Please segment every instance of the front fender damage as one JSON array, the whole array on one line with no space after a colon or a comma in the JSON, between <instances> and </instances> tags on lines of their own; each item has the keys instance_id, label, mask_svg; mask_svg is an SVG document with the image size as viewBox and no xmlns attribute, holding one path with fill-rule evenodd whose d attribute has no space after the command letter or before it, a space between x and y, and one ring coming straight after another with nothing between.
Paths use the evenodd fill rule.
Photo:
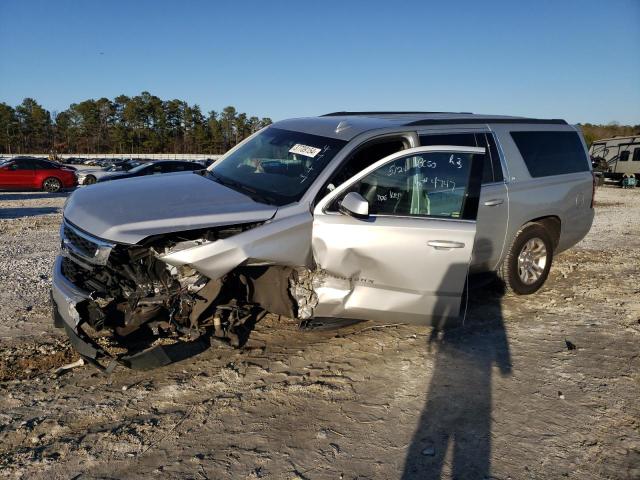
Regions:
<instances>
[{"instance_id":1,"label":"front fender damage","mask_svg":"<svg viewBox=\"0 0 640 480\"><path fill-rule=\"evenodd\" d=\"M115 245L105 265L91 265L69 252L63 252L62 273L66 279L90 294L89 298L75 305L81 319L74 330L65 324L70 339L83 358L106 371L110 371L117 365L138 369L149 369L165 365L200 353L214 344L224 343L234 347L243 347L256 323L268 312L294 319L310 318L317 300L312 285L312 274L308 268L293 265L308 261L308 252L289 250L289 262L277 257L283 264L275 264L272 254L261 258L253 253L282 252L283 244L278 251L273 245L248 242L233 238L248 235L258 225L250 224L200 232L183 233L151 239L143 244L131 246ZM212 257L225 260L213 267ZM216 250L227 255L211 255ZM277 243L279 238L271 238L272 243Z\"/></svg>"}]
</instances>

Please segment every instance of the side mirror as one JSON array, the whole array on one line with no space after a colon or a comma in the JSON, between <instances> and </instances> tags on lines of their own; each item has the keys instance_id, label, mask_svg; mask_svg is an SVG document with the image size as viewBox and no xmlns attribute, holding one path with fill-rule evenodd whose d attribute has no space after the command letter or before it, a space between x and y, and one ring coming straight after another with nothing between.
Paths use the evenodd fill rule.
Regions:
<instances>
[{"instance_id":1,"label":"side mirror","mask_svg":"<svg viewBox=\"0 0 640 480\"><path fill-rule=\"evenodd\" d=\"M9 164L8 169L14 171L12 170L16 170L18 169L18 165L14 163L10 165Z\"/></svg>"},{"instance_id":2,"label":"side mirror","mask_svg":"<svg viewBox=\"0 0 640 480\"><path fill-rule=\"evenodd\" d=\"M365 219L369 217L369 203L363 196L356 192L349 192L342 200L339 208L340 212L360 219Z\"/></svg>"}]
</instances>

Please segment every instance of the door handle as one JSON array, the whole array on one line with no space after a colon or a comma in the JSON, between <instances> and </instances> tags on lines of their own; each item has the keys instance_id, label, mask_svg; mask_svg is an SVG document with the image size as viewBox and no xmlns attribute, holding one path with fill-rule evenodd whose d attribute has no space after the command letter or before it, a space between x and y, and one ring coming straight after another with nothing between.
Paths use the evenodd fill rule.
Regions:
<instances>
[{"instance_id":1,"label":"door handle","mask_svg":"<svg viewBox=\"0 0 640 480\"><path fill-rule=\"evenodd\" d=\"M494 199L486 201L482 204L485 206L496 206L501 204L505 201L502 199Z\"/></svg>"},{"instance_id":2,"label":"door handle","mask_svg":"<svg viewBox=\"0 0 640 480\"><path fill-rule=\"evenodd\" d=\"M427 242L428 245L436 249L445 249L460 248L464 248L465 244L461 242L441 240L433 240Z\"/></svg>"}]
</instances>

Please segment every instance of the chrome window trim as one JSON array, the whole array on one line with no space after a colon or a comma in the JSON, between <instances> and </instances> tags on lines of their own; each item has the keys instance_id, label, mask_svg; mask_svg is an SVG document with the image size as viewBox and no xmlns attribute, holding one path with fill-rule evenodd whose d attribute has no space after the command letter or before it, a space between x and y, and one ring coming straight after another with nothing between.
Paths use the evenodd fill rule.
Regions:
<instances>
[{"instance_id":1,"label":"chrome window trim","mask_svg":"<svg viewBox=\"0 0 640 480\"><path fill-rule=\"evenodd\" d=\"M376 218L380 217L389 218L410 219L415 220L433 220L450 222L454 221L455 222L476 223L478 220L463 219L452 217L445 217L435 216L421 215L423 216L415 215L401 215L379 214L370 214L368 218ZM346 215L340 212L328 211L328 210L323 213L326 215Z\"/></svg>"},{"instance_id":2,"label":"chrome window trim","mask_svg":"<svg viewBox=\"0 0 640 480\"><path fill-rule=\"evenodd\" d=\"M484 187L487 186L501 185L503 185L506 183L505 180L501 181L488 183L484 183L480 184Z\"/></svg>"}]
</instances>

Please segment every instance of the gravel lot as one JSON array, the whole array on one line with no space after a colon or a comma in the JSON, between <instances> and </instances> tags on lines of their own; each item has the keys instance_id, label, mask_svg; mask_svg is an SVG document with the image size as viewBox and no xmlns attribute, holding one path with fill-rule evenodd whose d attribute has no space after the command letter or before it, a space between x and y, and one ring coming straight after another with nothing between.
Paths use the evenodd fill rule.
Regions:
<instances>
[{"instance_id":1,"label":"gravel lot","mask_svg":"<svg viewBox=\"0 0 640 480\"><path fill-rule=\"evenodd\" d=\"M144 478L148 477L205 479L268 478L278 479L453 478L537 479L541 478L640 479L640 191L606 187L598 190L596 220L590 235L576 247L556 258L547 286L536 295L524 297L502 296L496 286L473 291L468 318L463 328L435 336L425 327L363 324L334 332L301 333L292 322L270 316L261 321L243 350L216 347L193 359L151 372L119 370L106 377L91 367L81 367L54 379L51 370L76 358L62 335L52 327L48 307L50 269L58 247L58 227L66 194L0 193L0 476L15 478Z\"/></svg>"}]
</instances>

